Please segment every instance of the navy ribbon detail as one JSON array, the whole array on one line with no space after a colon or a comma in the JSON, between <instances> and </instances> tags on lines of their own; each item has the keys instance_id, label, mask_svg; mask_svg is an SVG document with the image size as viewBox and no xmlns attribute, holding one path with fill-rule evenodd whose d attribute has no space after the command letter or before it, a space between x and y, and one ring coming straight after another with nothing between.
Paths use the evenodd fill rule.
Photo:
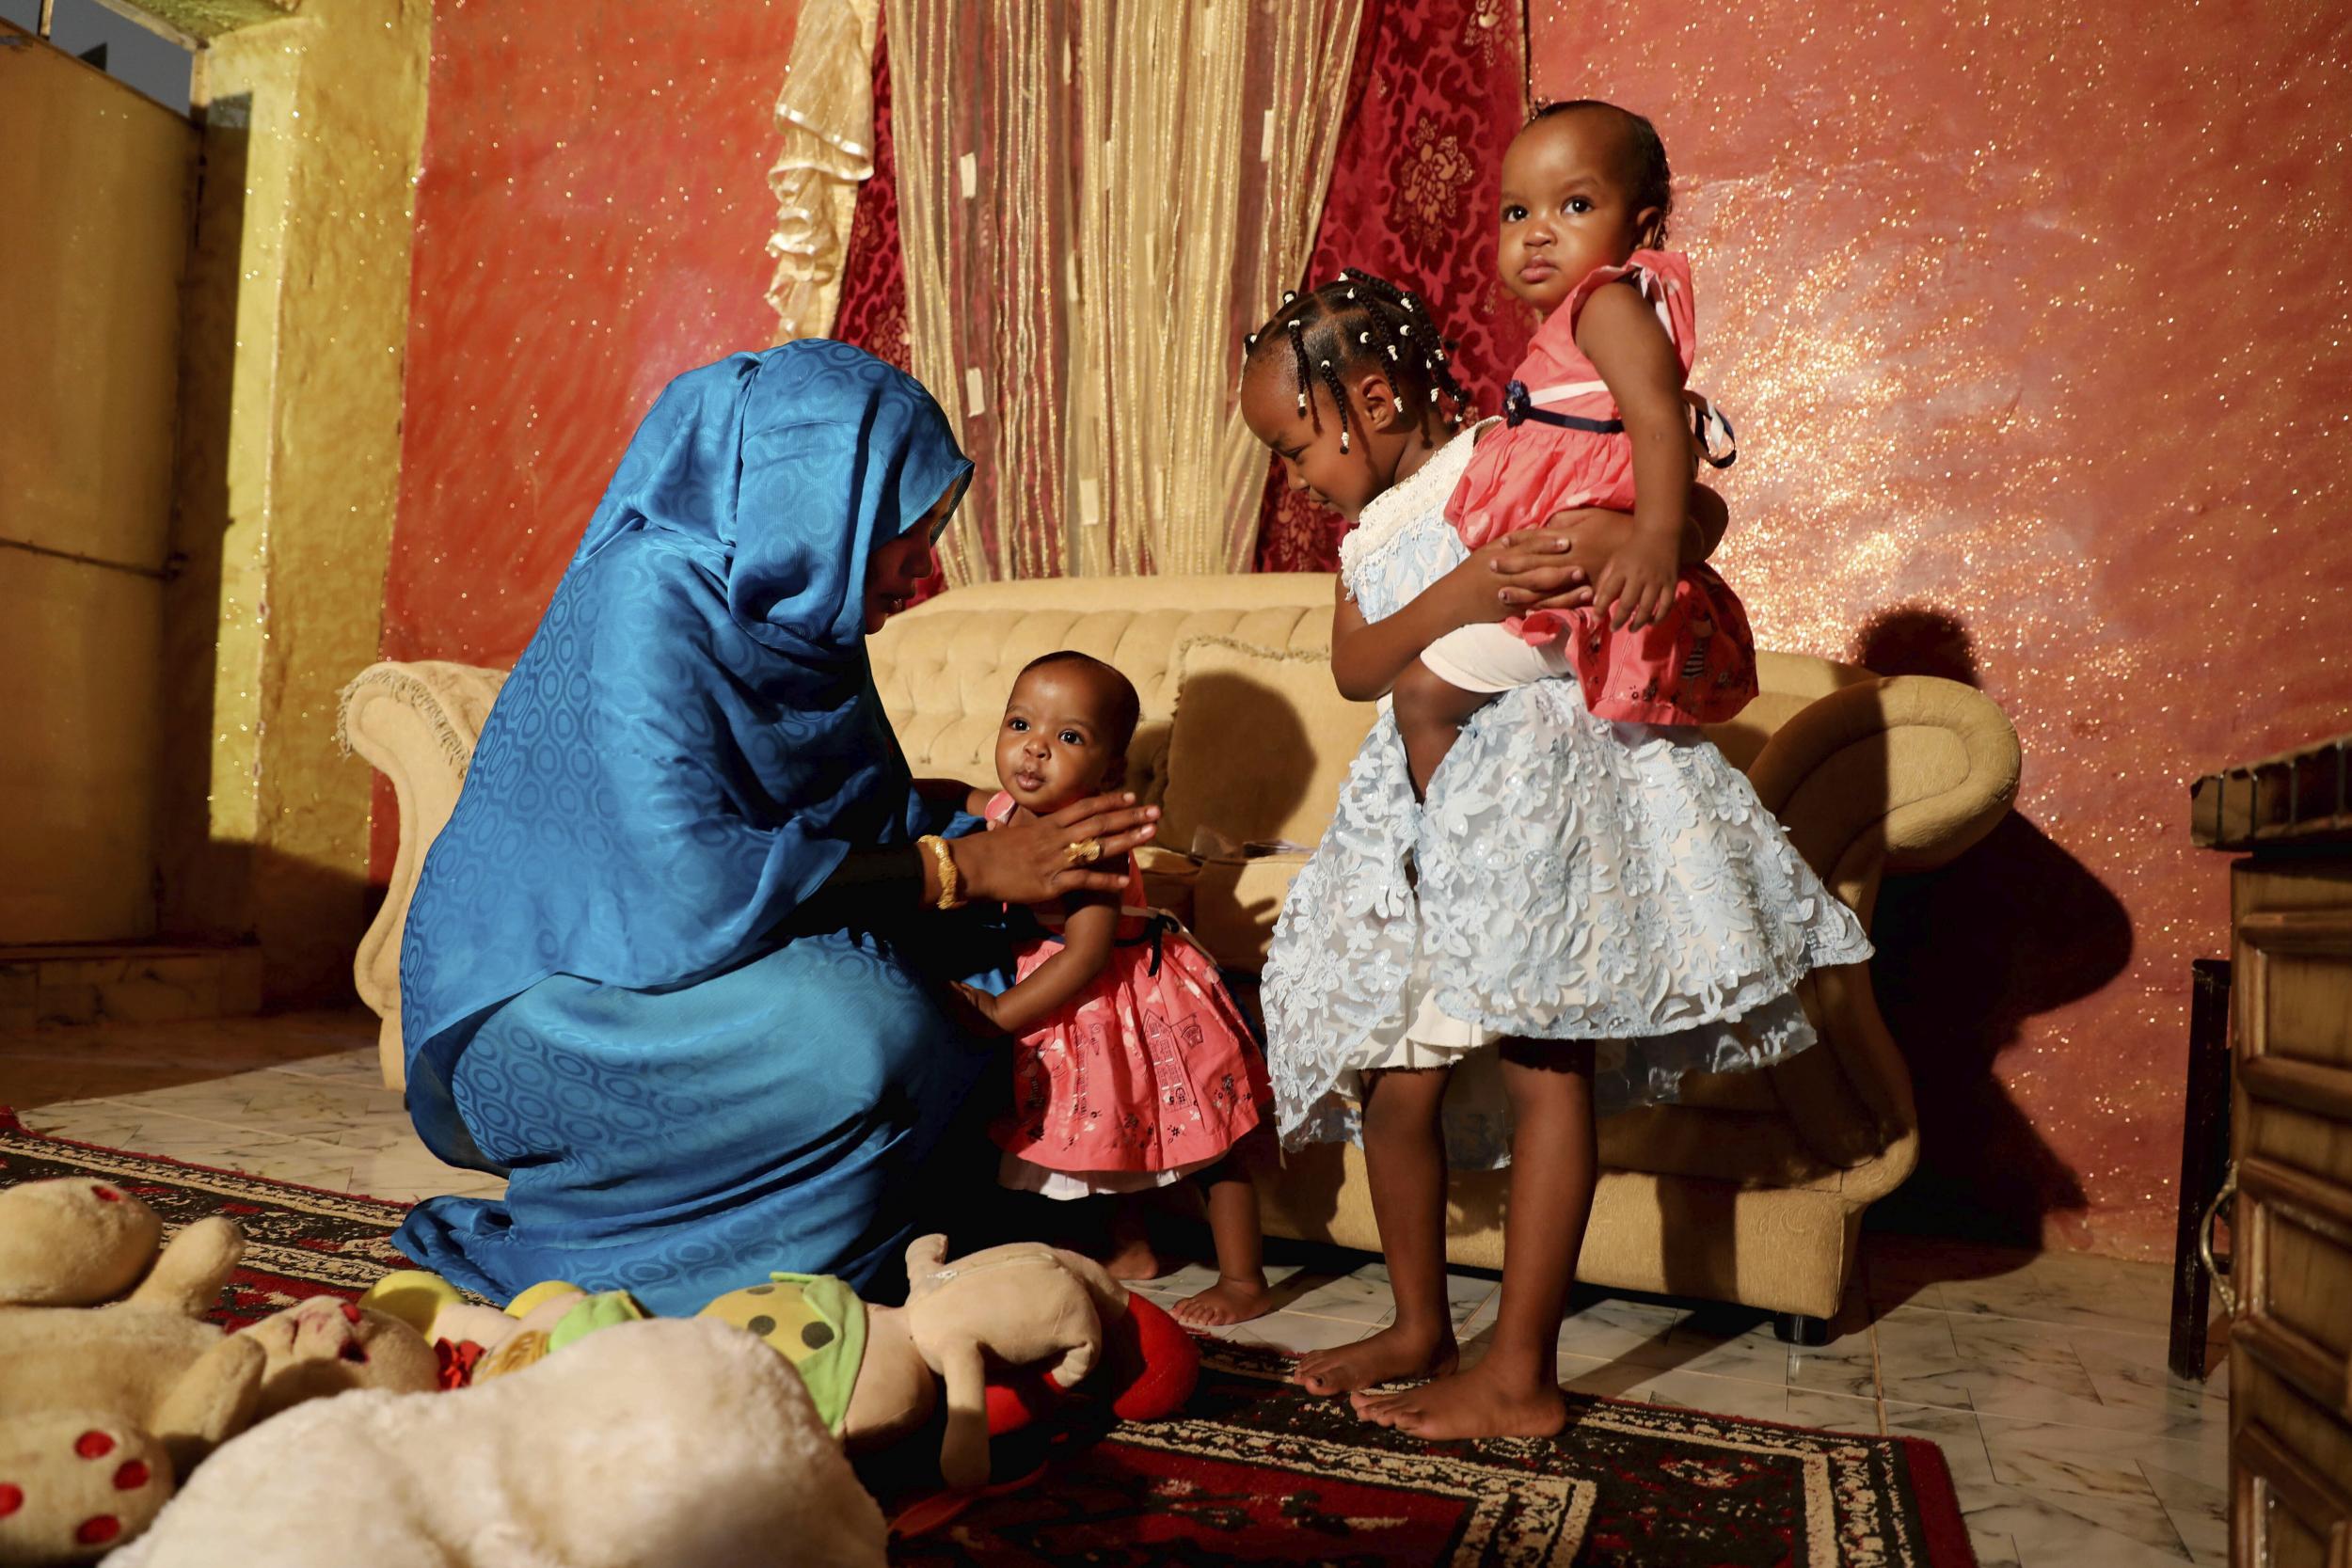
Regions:
<instances>
[{"instance_id":1,"label":"navy ribbon detail","mask_svg":"<svg viewBox=\"0 0 2352 1568\"><path fill-rule=\"evenodd\" d=\"M1514 427L1531 420L1562 428L1600 435L1623 434L1625 428L1622 420L1597 420L1563 414L1535 406L1524 383L1514 379L1505 386L1502 413L1508 426ZM1718 411L1693 405L1692 409L1692 432L1704 460L1715 469L1728 468L1737 458L1736 436L1728 420ZM1725 451L1718 457L1715 444L1708 439L1710 421L1722 430Z\"/></svg>"},{"instance_id":2,"label":"navy ribbon detail","mask_svg":"<svg viewBox=\"0 0 2352 1568\"><path fill-rule=\"evenodd\" d=\"M1563 414L1534 406L1524 382L1514 380L1506 385L1503 401L1503 412L1507 424L1514 427L1530 420L1589 433L1605 435L1624 433L1622 420L1600 420Z\"/></svg>"},{"instance_id":3,"label":"navy ribbon detail","mask_svg":"<svg viewBox=\"0 0 2352 1568\"><path fill-rule=\"evenodd\" d=\"M1147 974L1156 977L1161 968L1164 934L1178 924L1172 917L1163 912L1154 911L1149 918L1144 931L1132 938L1115 939L1115 946L1149 945L1150 957Z\"/></svg>"}]
</instances>

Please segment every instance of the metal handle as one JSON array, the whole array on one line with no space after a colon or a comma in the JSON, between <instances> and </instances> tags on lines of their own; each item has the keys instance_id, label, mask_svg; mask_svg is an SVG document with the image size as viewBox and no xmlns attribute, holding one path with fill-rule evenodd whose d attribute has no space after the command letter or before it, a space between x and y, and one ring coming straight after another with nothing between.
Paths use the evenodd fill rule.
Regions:
<instances>
[{"instance_id":1,"label":"metal handle","mask_svg":"<svg viewBox=\"0 0 2352 1568\"><path fill-rule=\"evenodd\" d=\"M2233 1160L2227 1167L2224 1181L2206 1210L2198 1230L2198 1243L2200 1259L2227 1317L2234 1318L2238 1306L2236 1294L2227 1275L2217 1263L2213 1248L2213 1228L2223 1205L2233 1198L2237 1188L2238 1167ZM2233 1270L2235 1259L2233 1251L2232 1265Z\"/></svg>"}]
</instances>

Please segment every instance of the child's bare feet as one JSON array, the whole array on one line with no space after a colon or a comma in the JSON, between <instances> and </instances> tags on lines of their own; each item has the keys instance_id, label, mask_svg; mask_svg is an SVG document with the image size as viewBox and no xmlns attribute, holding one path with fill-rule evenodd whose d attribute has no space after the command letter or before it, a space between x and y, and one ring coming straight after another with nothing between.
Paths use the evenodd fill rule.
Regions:
<instances>
[{"instance_id":1,"label":"child's bare feet","mask_svg":"<svg viewBox=\"0 0 2352 1568\"><path fill-rule=\"evenodd\" d=\"M1561 1431L1566 1420L1565 1404L1559 1386L1541 1377L1518 1378L1498 1371L1490 1359L1460 1372L1450 1371L1421 1386L1391 1394L1355 1393L1351 1402L1360 1418L1424 1439L1450 1440L1494 1436L1549 1437Z\"/></svg>"},{"instance_id":2,"label":"child's bare feet","mask_svg":"<svg viewBox=\"0 0 2352 1568\"><path fill-rule=\"evenodd\" d=\"M1146 1235L1137 1234L1119 1239L1102 1259L1104 1268L1113 1278L1123 1281L1145 1281L1158 1278L1170 1272L1171 1267L1156 1251Z\"/></svg>"},{"instance_id":3,"label":"child's bare feet","mask_svg":"<svg viewBox=\"0 0 2352 1568\"><path fill-rule=\"evenodd\" d=\"M1253 1278L1222 1277L1215 1284L1174 1305L1169 1311L1179 1322L1194 1327L1214 1327L1248 1321L1263 1315L1271 1309L1271 1288L1262 1273Z\"/></svg>"},{"instance_id":4,"label":"child's bare feet","mask_svg":"<svg viewBox=\"0 0 2352 1568\"><path fill-rule=\"evenodd\" d=\"M1401 1378L1442 1376L1453 1371L1458 1361L1458 1348L1449 1324L1429 1332L1396 1324L1356 1342L1302 1356L1291 1381L1315 1394L1337 1396Z\"/></svg>"}]
</instances>

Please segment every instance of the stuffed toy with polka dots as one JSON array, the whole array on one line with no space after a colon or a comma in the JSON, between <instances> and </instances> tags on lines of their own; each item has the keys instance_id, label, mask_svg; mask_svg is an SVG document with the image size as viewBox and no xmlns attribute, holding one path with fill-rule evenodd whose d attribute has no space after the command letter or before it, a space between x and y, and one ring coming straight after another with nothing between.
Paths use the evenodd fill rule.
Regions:
<instances>
[{"instance_id":1,"label":"stuffed toy with polka dots","mask_svg":"<svg viewBox=\"0 0 2352 1568\"><path fill-rule=\"evenodd\" d=\"M0 1564L55 1564L91 1560L144 1530L182 1479L220 1442L295 1402L350 1388L433 1386L432 1350L406 1326L332 1298L315 1298L232 1336L203 1319L243 1254L244 1237L232 1221L212 1216L185 1227L164 1246L162 1219L135 1195L110 1183L78 1177L0 1189Z\"/></svg>"}]
</instances>

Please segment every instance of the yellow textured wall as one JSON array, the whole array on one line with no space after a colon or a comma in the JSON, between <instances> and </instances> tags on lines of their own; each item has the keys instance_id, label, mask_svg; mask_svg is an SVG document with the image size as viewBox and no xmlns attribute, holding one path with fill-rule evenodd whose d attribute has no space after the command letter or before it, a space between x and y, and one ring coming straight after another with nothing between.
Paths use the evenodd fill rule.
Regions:
<instances>
[{"instance_id":1,"label":"yellow textured wall","mask_svg":"<svg viewBox=\"0 0 2352 1568\"><path fill-rule=\"evenodd\" d=\"M186 311L177 545L189 558L167 615L167 780L163 845L166 927L191 934L260 938L271 1002L320 1001L349 994L351 956L366 923L370 772L332 744L337 690L376 654L384 568L395 502L413 185L422 131L430 7L422 0L307 0L297 16L218 37L203 57L204 168Z\"/></svg>"},{"instance_id":2,"label":"yellow textured wall","mask_svg":"<svg viewBox=\"0 0 2352 1568\"><path fill-rule=\"evenodd\" d=\"M0 752L0 944L142 937L154 929L153 832L161 604L171 506L179 302L197 137L187 122L92 69L7 28L19 40L0 53L0 209L8 231L0 254L0 363L8 377L0 432L0 684L8 693Z\"/></svg>"}]
</instances>

